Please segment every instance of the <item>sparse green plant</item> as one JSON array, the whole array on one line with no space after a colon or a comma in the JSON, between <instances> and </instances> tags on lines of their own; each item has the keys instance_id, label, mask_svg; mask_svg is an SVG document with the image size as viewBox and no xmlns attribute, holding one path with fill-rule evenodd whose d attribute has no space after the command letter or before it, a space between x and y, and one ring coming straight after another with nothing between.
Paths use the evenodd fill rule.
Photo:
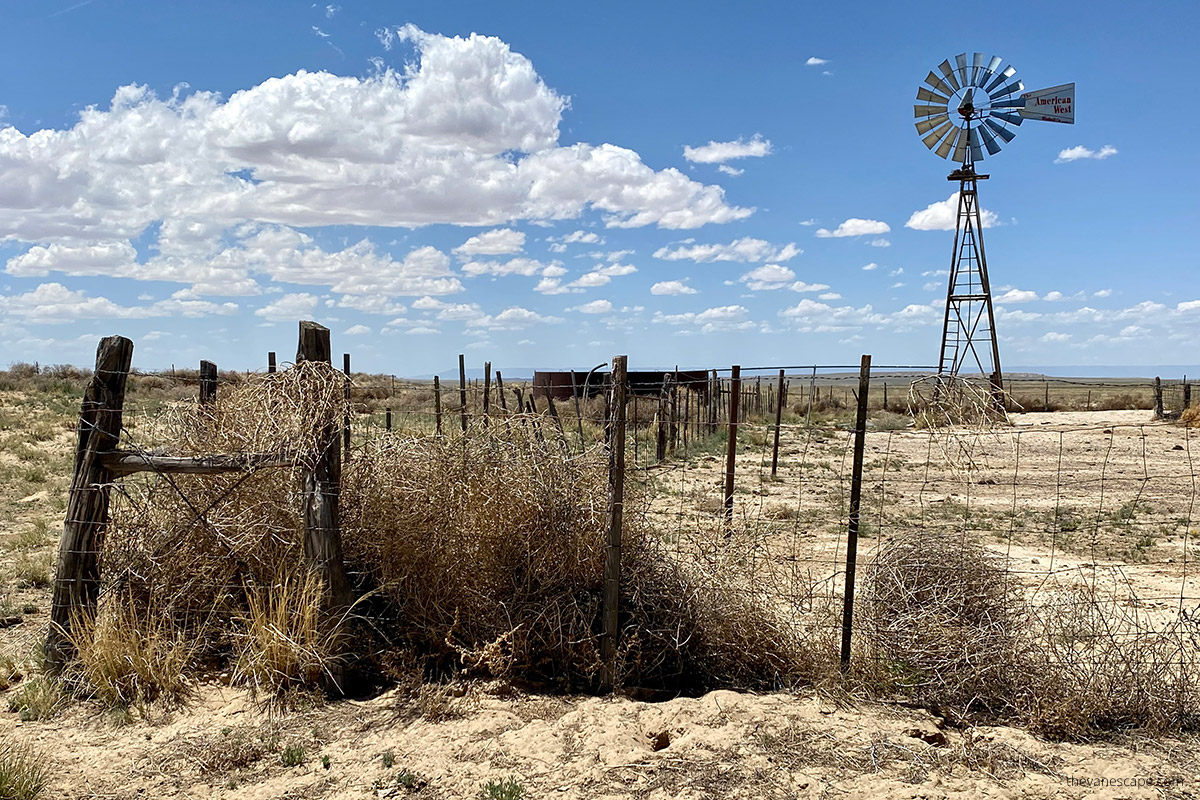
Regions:
<instances>
[{"instance_id":1,"label":"sparse green plant","mask_svg":"<svg viewBox=\"0 0 1200 800\"><path fill-rule=\"evenodd\" d=\"M22 553L14 560L13 572L19 588L45 588L51 585L52 579L51 571L52 557L49 553L38 555L27 553Z\"/></svg>"},{"instance_id":2,"label":"sparse green plant","mask_svg":"<svg viewBox=\"0 0 1200 800\"><path fill-rule=\"evenodd\" d=\"M327 754L321 756L321 762L323 769L328 770L331 768L331 757Z\"/></svg>"},{"instance_id":3,"label":"sparse green plant","mask_svg":"<svg viewBox=\"0 0 1200 800\"><path fill-rule=\"evenodd\" d=\"M381 759L384 768L391 769L395 762L395 756L394 751L388 750L382 754Z\"/></svg>"},{"instance_id":4,"label":"sparse green plant","mask_svg":"<svg viewBox=\"0 0 1200 800\"><path fill-rule=\"evenodd\" d=\"M285 747L280 754L280 762L282 766L290 768L303 764L306 759L305 749L301 745L293 744Z\"/></svg>"},{"instance_id":5,"label":"sparse green plant","mask_svg":"<svg viewBox=\"0 0 1200 800\"><path fill-rule=\"evenodd\" d=\"M522 784L512 777L497 781L490 781L482 786L481 796L486 800L523 800L526 796L525 790Z\"/></svg>"},{"instance_id":6,"label":"sparse green plant","mask_svg":"<svg viewBox=\"0 0 1200 800\"><path fill-rule=\"evenodd\" d=\"M44 676L38 675L24 682L22 686L8 698L9 711L19 713L21 721L39 721L51 718L63 704L64 698L58 683Z\"/></svg>"},{"instance_id":7,"label":"sparse green plant","mask_svg":"<svg viewBox=\"0 0 1200 800\"><path fill-rule=\"evenodd\" d=\"M7 800L36 800L44 790L48 781L48 775L44 759L40 758L30 747L10 742L0 744L0 798Z\"/></svg>"}]
</instances>

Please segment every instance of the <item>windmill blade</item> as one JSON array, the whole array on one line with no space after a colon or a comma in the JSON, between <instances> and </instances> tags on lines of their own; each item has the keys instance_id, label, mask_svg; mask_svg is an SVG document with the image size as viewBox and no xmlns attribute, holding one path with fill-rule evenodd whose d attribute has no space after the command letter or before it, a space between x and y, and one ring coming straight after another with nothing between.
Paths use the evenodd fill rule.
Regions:
<instances>
[{"instance_id":1,"label":"windmill blade","mask_svg":"<svg viewBox=\"0 0 1200 800\"><path fill-rule=\"evenodd\" d=\"M954 94L954 90L931 70L925 79L925 83L932 87L943 94L949 96Z\"/></svg>"},{"instance_id":2,"label":"windmill blade","mask_svg":"<svg viewBox=\"0 0 1200 800\"><path fill-rule=\"evenodd\" d=\"M988 91L988 93L992 98L1006 96L1023 89L1023 83L1019 80L1014 80L1004 86L994 91Z\"/></svg>"},{"instance_id":3,"label":"windmill blade","mask_svg":"<svg viewBox=\"0 0 1200 800\"><path fill-rule=\"evenodd\" d=\"M992 56L985 70L985 74L981 74L979 82L976 85L982 88L985 82L991 79L991 78L1001 66L1002 60L1000 57Z\"/></svg>"},{"instance_id":4,"label":"windmill blade","mask_svg":"<svg viewBox=\"0 0 1200 800\"><path fill-rule=\"evenodd\" d=\"M1009 66L997 75L985 89L989 94L993 94L994 88L998 86L1015 75L1016 71L1014 67Z\"/></svg>"},{"instance_id":5,"label":"windmill blade","mask_svg":"<svg viewBox=\"0 0 1200 800\"><path fill-rule=\"evenodd\" d=\"M947 117L945 122L940 126L921 138L928 149L933 150L941 139L950 131L956 127L954 123Z\"/></svg>"},{"instance_id":6,"label":"windmill blade","mask_svg":"<svg viewBox=\"0 0 1200 800\"><path fill-rule=\"evenodd\" d=\"M991 132L985 121L985 125L978 128L978 132L989 155L995 155L1001 150L1001 145L997 142L995 137Z\"/></svg>"},{"instance_id":7,"label":"windmill blade","mask_svg":"<svg viewBox=\"0 0 1200 800\"><path fill-rule=\"evenodd\" d=\"M968 137L966 131L960 129L959 134L955 143L952 158L955 162L961 162L965 160L966 152L968 144Z\"/></svg>"},{"instance_id":8,"label":"windmill blade","mask_svg":"<svg viewBox=\"0 0 1200 800\"><path fill-rule=\"evenodd\" d=\"M977 52L973 54L971 72L971 78L970 82L972 86L978 87L980 74L983 68L983 63L985 56L983 53Z\"/></svg>"},{"instance_id":9,"label":"windmill blade","mask_svg":"<svg viewBox=\"0 0 1200 800\"><path fill-rule=\"evenodd\" d=\"M919 88L917 95L917 99L923 101L941 104L944 108L949 102L950 98L936 93L924 88Z\"/></svg>"},{"instance_id":10,"label":"windmill blade","mask_svg":"<svg viewBox=\"0 0 1200 800\"><path fill-rule=\"evenodd\" d=\"M984 121L987 130L1004 140L1005 143L1011 142L1015 135L1014 133L1003 126L990 119Z\"/></svg>"},{"instance_id":11,"label":"windmill blade","mask_svg":"<svg viewBox=\"0 0 1200 800\"><path fill-rule=\"evenodd\" d=\"M950 84L955 92L959 90L961 87L957 80L951 67L948 59L938 65L938 69Z\"/></svg>"},{"instance_id":12,"label":"windmill blade","mask_svg":"<svg viewBox=\"0 0 1200 800\"><path fill-rule=\"evenodd\" d=\"M982 160L984 156L981 147L980 133L976 127L969 130L968 142L972 153L973 160Z\"/></svg>"},{"instance_id":13,"label":"windmill blade","mask_svg":"<svg viewBox=\"0 0 1200 800\"><path fill-rule=\"evenodd\" d=\"M962 133L961 129L953 126L950 132L935 150L936 154L943 158L949 157L951 152L956 146L957 139L961 137Z\"/></svg>"},{"instance_id":14,"label":"windmill blade","mask_svg":"<svg viewBox=\"0 0 1200 800\"><path fill-rule=\"evenodd\" d=\"M914 117L932 116L945 113L947 109L944 104L939 106L925 105L914 105Z\"/></svg>"},{"instance_id":15,"label":"windmill blade","mask_svg":"<svg viewBox=\"0 0 1200 800\"><path fill-rule=\"evenodd\" d=\"M966 54L962 53L955 56L956 72L963 86L970 86L969 74L967 64Z\"/></svg>"},{"instance_id":16,"label":"windmill blade","mask_svg":"<svg viewBox=\"0 0 1200 800\"><path fill-rule=\"evenodd\" d=\"M989 114L992 117L1000 119L1014 126L1020 126L1023 121L1022 117L1016 114L1004 113L994 111Z\"/></svg>"},{"instance_id":17,"label":"windmill blade","mask_svg":"<svg viewBox=\"0 0 1200 800\"><path fill-rule=\"evenodd\" d=\"M943 114L920 121L916 123L917 132L922 135L937 127L949 121L948 115L944 113Z\"/></svg>"}]
</instances>

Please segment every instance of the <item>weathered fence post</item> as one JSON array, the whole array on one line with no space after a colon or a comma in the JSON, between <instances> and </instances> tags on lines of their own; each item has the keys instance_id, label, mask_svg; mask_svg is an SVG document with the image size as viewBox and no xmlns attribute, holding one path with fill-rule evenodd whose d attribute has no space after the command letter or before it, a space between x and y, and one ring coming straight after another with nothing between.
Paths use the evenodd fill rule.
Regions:
<instances>
[{"instance_id":1,"label":"weathered fence post","mask_svg":"<svg viewBox=\"0 0 1200 800\"><path fill-rule=\"evenodd\" d=\"M331 652L342 657L345 644L341 629L351 605L350 592L344 565L340 531L339 506L341 470L340 438L334 420L328 420L319 434L317 460L303 475L302 497L304 512L304 553L307 563L322 579L326 593L324 613L333 624ZM310 361L332 365L329 329L312 321L300 321L296 363ZM343 694L346 689L346 664L336 657L328 670L326 688L330 694Z\"/></svg>"},{"instance_id":2,"label":"weathered fence post","mask_svg":"<svg viewBox=\"0 0 1200 800\"><path fill-rule=\"evenodd\" d=\"M387 408L385 416L385 429L390 432L392 429L392 412L391 408Z\"/></svg>"},{"instance_id":3,"label":"weathered fence post","mask_svg":"<svg viewBox=\"0 0 1200 800\"><path fill-rule=\"evenodd\" d=\"M122 427L123 402L133 349L132 341L119 335L101 339L98 347L94 374L84 391L78 425L73 477L68 497L65 520L60 543L51 610L51 622L46 641L45 655L47 667L56 673L75 655L73 624L94 614L99 592L100 574L99 553L103 543L107 523L112 473L102 465L101 457L116 449Z\"/></svg>"},{"instance_id":4,"label":"weathered fence post","mask_svg":"<svg viewBox=\"0 0 1200 800\"><path fill-rule=\"evenodd\" d=\"M1182 410L1187 410L1191 404L1191 387L1189 382L1185 380L1182 387L1183 396L1182 394Z\"/></svg>"},{"instance_id":5,"label":"weathered fence post","mask_svg":"<svg viewBox=\"0 0 1200 800\"><path fill-rule=\"evenodd\" d=\"M459 354L459 376L460 398L461 429L465 435L468 429L466 376L465 369L465 359L463 354Z\"/></svg>"},{"instance_id":6,"label":"weathered fence post","mask_svg":"<svg viewBox=\"0 0 1200 800\"><path fill-rule=\"evenodd\" d=\"M268 373L274 373L277 371L276 358L276 353L273 351L268 351L268 367L267 369Z\"/></svg>"},{"instance_id":7,"label":"weathered fence post","mask_svg":"<svg viewBox=\"0 0 1200 800\"><path fill-rule=\"evenodd\" d=\"M343 353L343 372L345 376L343 390L344 406L343 443L344 457L348 461L350 456L351 433L350 399L351 393L350 381L351 369L351 358L349 353Z\"/></svg>"},{"instance_id":8,"label":"weathered fence post","mask_svg":"<svg viewBox=\"0 0 1200 800\"><path fill-rule=\"evenodd\" d=\"M440 378L436 374L433 379L436 429L436 433L440 436L442 433L442 414L441 393Z\"/></svg>"},{"instance_id":9,"label":"weathered fence post","mask_svg":"<svg viewBox=\"0 0 1200 800\"><path fill-rule=\"evenodd\" d=\"M866 429L871 357L863 354L861 361L856 422L847 539L840 665L843 672L850 667L851 641L858 534L859 530Z\"/></svg>"},{"instance_id":10,"label":"weathered fence post","mask_svg":"<svg viewBox=\"0 0 1200 800\"><path fill-rule=\"evenodd\" d=\"M627 355L613 358L611 393L612 424L607 442L609 459L609 490L607 522L607 542L602 603L601 680L603 688L612 689L616 682L616 656L619 639L618 613L620 588L626 419L627 373Z\"/></svg>"},{"instance_id":11,"label":"weathered fence post","mask_svg":"<svg viewBox=\"0 0 1200 800\"><path fill-rule=\"evenodd\" d=\"M773 443L771 474L773 478L777 476L777 472L780 437L780 431L783 405L785 372L784 368L779 370L778 386Z\"/></svg>"},{"instance_id":12,"label":"weathered fence post","mask_svg":"<svg viewBox=\"0 0 1200 800\"><path fill-rule=\"evenodd\" d=\"M727 525L732 523L733 515L733 498L735 478L736 443L739 414L739 402L741 391L740 365L733 365L731 373L730 404L729 410L725 481L724 490L724 517Z\"/></svg>"},{"instance_id":13,"label":"weathered fence post","mask_svg":"<svg viewBox=\"0 0 1200 800\"><path fill-rule=\"evenodd\" d=\"M1156 419L1162 419L1164 416L1164 410L1161 377L1155 377L1154 382L1154 415Z\"/></svg>"},{"instance_id":14,"label":"weathered fence post","mask_svg":"<svg viewBox=\"0 0 1200 800\"><path fill-rule=\"evenodd\" d=\"M486 429L489 425L490 403L491 373L491 362L489 361L484 364L484 385L482 402L483 416L483 425Z\"/></svg>"},{"instance_id":15,"label":"weathered fence post","mask_svg":"<svg viewBox=\"0 0 1200 800\"><path fill-rule=\"evenodd\" d=\"M656 414L656 460L660 462L666 459L667 452L667 422L666 418L667 410L667 378L664 376L659 395Z\"/></svg>"},{"instance_id":16,"label":"weathered fence post","mask_svg":"<svg viewBox=\"0 0 1200 800\"><path fill-rule=\"evenodd\" d=\"M199 401L201 405L208 405L216 400L218 376L216 363L201 359L199 371Z\"/></svg>"}]
</instances>

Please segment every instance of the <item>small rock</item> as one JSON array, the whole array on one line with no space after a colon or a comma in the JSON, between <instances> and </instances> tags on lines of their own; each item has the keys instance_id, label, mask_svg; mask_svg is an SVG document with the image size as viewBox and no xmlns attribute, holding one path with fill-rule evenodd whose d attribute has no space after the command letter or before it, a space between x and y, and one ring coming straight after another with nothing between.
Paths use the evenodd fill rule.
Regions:
<instances>
[{"instance_id":1,"label":"small rock","mask_svg":"<svg viewBox=\"0 0 1200 800\"><path fill-rule=\"evenodd\" d=\"M1040 560L1036 558L1032 558L1030 562L1032 564L1040 564Z\"/></svg>"},{"instance_id":2,"label":"small rock","mask_svg":"<svg viewBox=\"0 0 1200 800\"><path fill-rule=\"evenodd\" d=\"M1171 449L1174 451L1181 451L1185 449L1182 445L1174 445Z\"/></svg>"},{"instance_id":3,"label":"small rock","mask_svg":"<svg viewBox=\"0 0 1200 800\"><path fill-rule=\"evenodd\" d=\"M647 734L650 741L651 749L656 752L666 749L670 743L670 736L668 731L664 730L663 731Z\"/></svg>"}]
</instances>

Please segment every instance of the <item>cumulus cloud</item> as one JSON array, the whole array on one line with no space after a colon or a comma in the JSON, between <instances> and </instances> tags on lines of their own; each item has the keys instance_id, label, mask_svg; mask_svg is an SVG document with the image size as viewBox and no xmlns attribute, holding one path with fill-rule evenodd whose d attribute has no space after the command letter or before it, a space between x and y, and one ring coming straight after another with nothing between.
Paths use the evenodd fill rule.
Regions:
<instances>
[{"instance_id":1,"label":"cumulus cloud","mask_svg":"<svg viewBox=\"0 0 1200 800\"><path fill-rule=\"evenodd\" d=\"M232 303L219 304L192 299L184 296L176 296L144 306L122 306L105 297L88 296L84 291L71 290L58 282L40 284L30 292L12 295L0 295L0 315L31 323L68 323L83 319L117 318L122 319L140 319L158 317L180 316L193 318L214 315L229 315L237 312L238 306Z\"/></svg>"},{"instance_id":2,"label":"cumulus cloud","mask_svg":"<svg viewBox=\"0 0 1200 800\"><path fill-rule=\"evenodd\" d=\"M1109 145L1105 145L1096 151L1083 146L1077 146L1061 150L1053 163L1066 163L1082 159L1103 160L1120 152L1113 146Z\"/></svg>"},{"instance_id":3,"label":"cumulus cloud","mask_svg":"<svg viewBox=\"0 0 1200 800\"><path fill-rule=\"evenodd\" d=\"M819 228L814 235L820 238L833 238L852 237L866 235L876 235L890 232L890 227L887 223L877 220L850 218L838 225L836 229L831 230L824 228Z\"/></svg>"},{"instance_id":4,"label":"cumulus cloud","mask_svg":"<svg viewBox=\"0 0 1200 800\"><path fill-rule=\"evenodd\" d=\"M356 324L345 330L344 335L352 336L369 334L372 330L365 325L360 324Z\"/></svg>"},{"instance_id":5,"label":"cumulus cloud","mask_svg":"<svg viewBox=\"0 0 1200 800\"><path fill-rule=\"evenodd\" d=\"M720 164L717 171L732 177L736 177L744 174L745 169L741 169L725 164Z\"/></svg>"},{"instance_id":6,"label":"cumulus cloud","mask_svg":"<svg viewBox=\"0 0 1200 800\"><path fill-rule=\"evenodd\" d=\"M461 245L455 248L453 252L461 258L467 258L479 255L501 255L518 253L522 251L525 241L525 233L507 228L501 228L484 232L470 238Z\"/></svg>"},{"instance_id":7,"label":"cumulus cloud","mask_svg":"<svg viewBox=\"0 0 1200 800\"><path fill-rule=\"evenodd\" d=\"M764 157L772 153L772 143L758 134L747 141L740 138L734 141L721 142L711 141L706 145L696 147L684 146L684 158L690 162L699 163L721 163L731 160L750 157Z\"/></svg>"},{"instance_id":8,"label":"cumulus cloud","mask_svg":"<svg viewBox=\"0 0 1200 800\"><path fill-rule=\"evenodd\" d=\"M728 261L735 262L774 261L787 261L803 252L794 242L781 246L774 245L764 240L748 237L744 237L727 244L688 244L672 249L666 246L660 248L653 253L655 258L671 261L688 260L703 262Z\"/></svg>"},{"instance_id":9,"label":"cumulus cloud","mask_svg":"<svg viewBox=\"0 0 1200 800\"><path fill-rule=\"evenodd\" d=\"M954 230L956 226L959 199L958 192L954 192L946 200L933 203L921 210L914 212L906 223L906 227L916 230L935 231ZM994 212L981 208L980 215L982 224L984 228L992 227L998 223L998 217Z\"/></svg>"},{"instance_id":10,"label":"cumulus cloud","mask_svg":"<svg viewBox=\"0 0 1200 800\"><path fill-rule=\"evenodd\" d=\"M144 86L119 87L107 109L90 107L66 130L40 130L27 136L12 126L0 126L0 229L6 239L41 244L128 242L141 236L151 224L202 225L217 235L247 221L283 226L364 225L411 227L429 224L495 225L511 221L567 219L595 209L610 226L687 228L744 218L753 211L726 204L722 188L693 181L676 169L653 170L636 152L610 144L559 144L559 125L566 100L544 84L530 61L497 37L444 37L407 26L389 31L390 40L411 42L416 58L401 71L385 70L365 78L304 71L269 79L227 97L202 90L161 99Z\"/></svg>"},{"instance_id":11,"label":"cumulus cloud","mask_svg":"<svg viewBox=\"0 0 1200 800\"><path fill-rule=\"evenodd\" d=\"M613 309L613 305L609 300L603 299L599 299L584 304L566 309L568 311L576 311L586 314L599 314L611 312Z\"/></svg>"},{"instance_id":12,"label":"cumulus cloud","mask_svg":"<svg viewBox=\"0 0 1200 800\"><path fill-rule=\"evenodd\" d=\"M689 312L678 314L664 314L656 311L652 322L677 327L697 328L701 333L740 330L748 330L756 327L754 322L747 319L748 309L740 305L730 305L710 308L698 313Z\"/></svg>"},{"instance_id":13,"label":"cumulus cloud","mask_svg":"<svg viewBox=\"0 0 1200 800\"><path fill-rule=\"evenodd\" d=\"M271 321L292 321L302 319L311 319L320 299L316 295L309 293L291 293L282 296L276 300L256 310L254 314Z\"/></svg>"},{"instance_id":14,"label":"cumulus cloud","mask_svg":"<svg viewBox=\"0 0 1200 800\"><path fill-rule=\"evenodd\" d=\"M684 281L673 280L671 281L664 281L653 284L650 290L652 295L683 295L698 294L697 290L689 286Z\"/></svg>"},{"instance_id":15,"label":"cumulus cloud","mask_svg":"<svg viewBox=\"0 0 1200 800\"><path fill-rule=\"evenodd\" d=\"M808 66L818 66L828 64L830 60L814 56L813 56L807 59L805 63Z\"/></svg>"},{"instance_id":16,"label":"cumulus cloud","mask_svg":"<svg viewBox=\"0 0 1200 800\"><path fill-rule=\"evenodd\" d=\"M491 275L496 276L516 275L529 276L544 274L550 267L535 259L525 258L515 258L504 262L496 261L471 261L462 265L461 269L464 274L471 276Z\"/></svg>"},{"instance_id":17,"label":"cumulus cloud","mask_svg":"<svg viewBox=\"0 0 1200 800\"><path fill-rule=\"evenodd\" d=\"M467 327L473 329L500 330L521 330L536 324L557 324L563 322L563 318L547 315L543 315L522 307L510 307L495 315L480 315L467 320Z\"/></svg>"},{"instance_id":18,"label":"cumulus cloud","mask_svg":"<svg viewBox=\"0 0 1200 800\"><path fill-rule=\"evenodd\" d=\"M806 292L821 291L831 288L826 284L813 284L795 280L795 274L791 269L775 264L768 264L742 275L737 281L745 284L750 291L771 291L785 288L798 292Z\"/></svg>"}]
</instances>

